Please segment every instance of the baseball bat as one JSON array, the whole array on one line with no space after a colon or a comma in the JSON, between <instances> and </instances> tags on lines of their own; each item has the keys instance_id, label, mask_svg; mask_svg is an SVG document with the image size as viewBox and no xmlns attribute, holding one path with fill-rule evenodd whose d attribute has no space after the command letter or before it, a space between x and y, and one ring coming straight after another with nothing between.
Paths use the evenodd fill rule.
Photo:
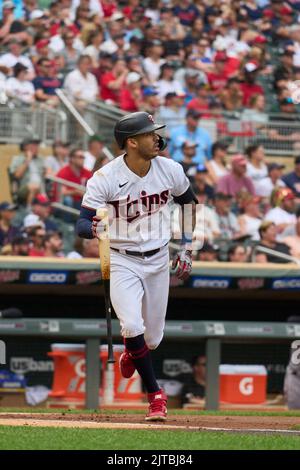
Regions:
<instances>
[{"instance_id":1,"label":"baseball bat","mask_svg":"<svg viewBox=\"0 0 300 470\"><path fill-rule=\"evenodd\" d=\"M110 249L109 232L109 228L108 209L104 208L99 208L97 211L97 215L102 221L105 225L105 231L99 235L99 247L100 265L104 289L105 304L107 325L108 356L108 364L113 364L115 361L113 351L112 333L111 314L110 287Z\"/></svg>"}]
</instances>

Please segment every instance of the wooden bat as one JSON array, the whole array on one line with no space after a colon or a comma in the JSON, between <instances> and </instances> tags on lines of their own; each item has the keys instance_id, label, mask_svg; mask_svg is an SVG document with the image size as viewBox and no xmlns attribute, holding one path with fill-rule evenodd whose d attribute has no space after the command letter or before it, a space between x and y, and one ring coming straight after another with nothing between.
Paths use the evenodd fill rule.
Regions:
<instances>
[{"instance_id":1,"label":"wooden bat","mask_svg":"<svg viewBox=\"0 0 300 470\"><path fill-rule=\"evenodd\" d=\"M101 270L104 289L105 304L107 325L108 356L108 364L112 364L116 361L114 360L113 347L112 336L111 313L110 288L110 250L109 229L108 208L99 208L97 211L97 215L102 221L105 225L105 231L99 235L99 246L100 266Z\"/></svg>"}]
</instances>

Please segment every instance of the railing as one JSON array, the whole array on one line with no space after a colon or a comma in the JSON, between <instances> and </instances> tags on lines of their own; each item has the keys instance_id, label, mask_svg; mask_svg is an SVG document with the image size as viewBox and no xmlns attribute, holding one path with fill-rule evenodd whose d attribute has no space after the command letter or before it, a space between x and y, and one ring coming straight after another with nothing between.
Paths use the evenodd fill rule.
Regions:
<instances>
[{"instance_id":1,"label":"railing","mask_svg":"<svg viewBox=\"0 0 300 470\"><path fill-rule=\"evenodd\" d=\"M57 188L56 195L58 202L52 202L51 205L53 208L59 210L63 212L72 214L79 217L80 210L67 206L63 203L62 186L66 186L84 192L85 191L85 187L76 183L54 176L48 176L44 179L47 181L55 184ZM52 191L52 187L50 191Z\"/></svg>"},{"instance_id":2,"label":"railing","mask_svg":"<svg viewBox=\"0 0 300 470\"><path fill-rule=\"evenodd\" d=\"M47 109L39 107L23 106L19 106L11 107L13 103L9 103L9 106L0 106L0 142L15 144L20 143L26 138L34 136L42 141L46 145L50 145L57 139L65 141L67 136L67 115L60 109Z\"/></svg>"},{"instance_id":3,"label":"railing","mask_svg":"<svg viewBox=\"0 0 300 470\"><path fill-rule=\"evenodd\" d=\"M257 252L259 252L276 257L279 259L281 259L295 264L300 265L300 260L294 257L277 251L260 245L256 245L253 249L251 257L252 257L252 261L255 262L255 256Z\"/></svg>"}]
</instances>

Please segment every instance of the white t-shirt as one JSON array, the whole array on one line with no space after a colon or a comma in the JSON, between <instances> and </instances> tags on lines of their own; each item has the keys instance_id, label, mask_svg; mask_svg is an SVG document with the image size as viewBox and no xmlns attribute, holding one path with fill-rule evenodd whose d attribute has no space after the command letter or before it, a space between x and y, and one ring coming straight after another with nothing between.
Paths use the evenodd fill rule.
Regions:
<instances>
[{"instance_id":1,"label":"white t-shirt","mask_svg":"<svg viewBox=\"0 0 300 470\"><path fill-rule=\"evenodd\" d=\"M244 214L242 217L244 221L245 225L245 232L252 237L253 240L260 240L260 236L258 230L262 222L262 220L258 218L249 216L250 215Z\"/></svg>"},{"instance_id":2,"label":"white t-shirt","mask_svg":"<svg viewBox=\"0 0 300 470\"><path fill-rule=\"evenodd\" d=\"M255 186L256 192L257 195L261 197L270 197L275 187L270 177L266 177L257 182ZM276 187L284 187L285 183L281 180L279 178L276 183Z\"/></svg>"},{"instance_id":3,"label":"white t-shirt","mask_svg":"<svg viewBox=\"0 0 300 470\"><path fill-rule=\"evenodd\" d=\"M89 169L87 170L92 171L94 167L96 160L95 156L90 153L89 151L85 151L84 154L85 159L84 162L84 168Z\"/></svg>"},{"instance_id":4,"label":"white t-shirt","mask_svg":"<svg viewBox=\"0 0 300 470\"><path fill-rule=\"evenodd\" d=\"M175 80L169 81L161 79L162 80L158 80L156 87L157 90L160 98L164 99L167 94L170 93L184 93L184 91L179 81Z\"/></svg>"},{"instance_id":5,"label":"white t-shirt","mask_svg":"<svg viewBox=\"0 0 300 470\"><path fill-rule=\"evenodd\" d=\"M296 215L288 212L283 209L279 207L278 207L271 209L265 216L265 220L273 222L275 225L286 224L296 224Z\"/></svg>"},{"instance_id":6,"label":"white t-shirt","mask_svg":"<svg viewBox=\"0 0 300 470\"><path fill-rule=\"evenodd\" d=\"M227 169L220 166L216 161L212 159L212 160L209 161L209 164L214 172L217 178L220 178L228 174L229 173Z\"/></svg>"},{"instance_id":7,"label":"white t-shirt","mask_svg":"<svg viewBox=\"0 0 300 470\"><path fill-rule=\"evenodd\" d=\"M247 165L247 176L251 178L256 188L256 185L259 181L268 176L268 170L266 165L264 164L262 164L261 168L257 168L254 166L253 166L251 162L248 162Z\"/></svg>"},{"instance_id":8,"label":"white t-shirt","mask_svg":"<svg viewBox=\"0 0 300 470\"><path fill-rule=\"evenodd\" d=\"M153 61L150 57L148 57L143 60L143 65L144 69L148 76L149 80L153 83L154 83L158 80L160 73L160 67L165 63L165 59L161 59L157 62Z\"/></svg>"},{"instance_id":9,"label":"white t-shirt","mask_svg":"<svg viewBox=\"0 0 300 470\"><path fill-rule=\"evenodd\" d=\"M97 81L94 75L88 72L85 78L78 69L76 69L67 75L64 83L64 87L69 94L75 99L82 100L89 102L94 102L97 98L99 93Z\"/></svg>"},{"instance_id":10,"label":"white t-shirt","mask_svg":"<svg viewBox=\"0 0 300 470\"><path fill-rule=\"evenodd\" d=\"M28 81L21 81L14 77L10 77L6 82L6 92L8 96L14 98L14 97L19 99L20 100L25 103L32 103L34 100L35 90L33 85L32 82Z\"/></svg>"},{"instance_id":11,"label":"white t-shirt","mask_svg":"<svg viewBox=\"0 0 300 470\"><path fill-rule=\"evenodd\" d=\"M16 56L10 53L6 53L0 56L0 65L10 68L12 68L18 63L20 63L26 67L27 67L29 72L34 72L34 68L32 63L30 59L24 55Z\"/></svg>"},{"instance_id":12,"label":"white t-shirt","mask_svg":"<svg viewBox=\"0 0 300 470\"><path fill-rule=\"evenodd\" d=\"M96 210L100 207L108 206L110 218L114 222L110 224L110 233L111 247L143 252L159 248L166 244L171 239L171 223L169 203L173 200L173 196L179 196L186 192L190 184L180 164L164 157L156 157L151 162L151 166L146 176L141 178L129 169L124 160L123 154L96 172L87 183L86 191L81 206Z\"/></svg>"}]
</instances>

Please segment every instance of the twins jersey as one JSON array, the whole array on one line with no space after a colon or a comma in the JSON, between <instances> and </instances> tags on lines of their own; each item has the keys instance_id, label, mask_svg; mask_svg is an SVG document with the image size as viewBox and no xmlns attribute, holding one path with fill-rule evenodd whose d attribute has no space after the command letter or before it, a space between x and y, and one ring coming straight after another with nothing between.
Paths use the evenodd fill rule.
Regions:
<instances>
[{"instance_id":1,"label":"twins jersey","mask_svg":"<svg viewBox=\"0 0 300 470\"><path fill-rule=\"evenodd\" d=\"M140 177L129 169L124 160L124 155L121 155L96 172L88 182L81 206L95 210L102 207L108 207L110 220L110 236L111 246L118 249L144 252L161 247L171 239L170 203L174 197L180 196L188 190L190 183L183 170L182 166L172 160L159 156L151 160L151 165L149 171L144 177Z\"/></svg>"}]
</instances>

